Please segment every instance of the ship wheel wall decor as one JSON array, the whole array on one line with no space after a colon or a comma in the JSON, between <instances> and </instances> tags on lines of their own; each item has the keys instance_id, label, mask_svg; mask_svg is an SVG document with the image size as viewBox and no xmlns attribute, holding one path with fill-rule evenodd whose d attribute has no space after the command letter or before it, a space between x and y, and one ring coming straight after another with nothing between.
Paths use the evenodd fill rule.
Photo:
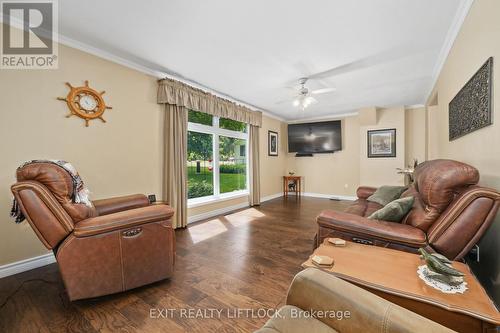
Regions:
<instances>
[{"instance_id":1,"label":"ship wheel wall decor","mask_svg":"<svg viewBox=\"0 0 500 333\"><path fill-rule=\"evenodd\" d=\"M85 120L86 127L89 127L89 120L99 119L103 122L107 121L102 117L106 109L112 109L112 107L106 105L102 96L105 94L105 91L99 92L89 87L89 82L85 80L85 86L74 87L68 82L65 83L70 89L70 91L66 97L59 97L56 99L66 102L71 113L66 116L68 118L74 115L79 117Z\"/></svg>"}]
</instances>

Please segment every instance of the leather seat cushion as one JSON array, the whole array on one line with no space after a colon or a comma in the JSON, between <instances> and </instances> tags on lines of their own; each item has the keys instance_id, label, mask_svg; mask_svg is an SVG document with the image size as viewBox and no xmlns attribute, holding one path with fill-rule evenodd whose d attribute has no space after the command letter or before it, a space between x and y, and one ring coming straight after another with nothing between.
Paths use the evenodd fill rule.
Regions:
<instances>
[{"instance_id":1,"label":"leather seat cushion","mask_svg":"<svg viewBox=\"0 0 500 333\"><path fill-rule=\"evenodd\" d=\"M275 333L279 332L288 333L301 333L305 332L312 333L339 333L337 331L318 320L310 317L310 315L298 307L287 305L279 309L277 315L269 320L263 327L255 333Z\"/></svg>"},{"instance_id":2,"label":"leather seat cushion","mask_svg":"<svg viewBox=\"0 0 500 333\"><path fill-rule=\"evenodd\" d=\"M320 228L334 229L340 232L344 232L356 235L361 238L368 239L375 239L388 242L395 242L407 246L416 248L426 246L426 234L421 230L412 226L398 223L374 220L369 219L364 217L342 212L331 210L324 210L317 218L317 222Z\"/></svg>"},{"instance_id":3,"label":"leather seat cushion","mask_svg":"<svg viewBox=\"0 0 500 333\"><path fill-rule=\"evenodd\" d=\"M345 209L345 212L348 213L359 216L366 217L370 216L372 213L382 208L383 208L383 206L379 204L374 202L368 201L365 199L359 199L355 201L350 205L350 206Z\"/></svg>"}]
</instances>

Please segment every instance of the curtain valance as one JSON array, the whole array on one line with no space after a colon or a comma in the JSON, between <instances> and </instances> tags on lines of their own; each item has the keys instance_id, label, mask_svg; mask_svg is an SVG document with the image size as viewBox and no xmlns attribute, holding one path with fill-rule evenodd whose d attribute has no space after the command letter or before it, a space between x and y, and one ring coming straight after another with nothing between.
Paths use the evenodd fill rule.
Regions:
<instances>
[{"instance_id":1,"label":"curtain valance","mask_svg":"<svg viewBox=\"0 0 500 333\"><path fill-rule=\"evenodd\" d=\"M195 88L181 82L166 78L159 81L157 100L158 104L167 104L181 106L198 111L214 115L220 117L247 123L256 126L261 127L262 123L262 113L257 111L253 111L248 108L206 92L200 89Z\"/></svg>"}]
</instances>

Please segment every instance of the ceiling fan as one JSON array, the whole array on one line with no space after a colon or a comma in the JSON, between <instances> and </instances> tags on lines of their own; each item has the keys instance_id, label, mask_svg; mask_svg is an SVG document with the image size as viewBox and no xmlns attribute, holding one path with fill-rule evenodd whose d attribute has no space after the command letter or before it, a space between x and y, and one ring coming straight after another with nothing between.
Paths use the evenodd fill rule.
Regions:
<instances>
[{"instance_id":1,"label":"ceiling fan","mask_svg":"<svg viewBox=\"0 0 500 333\"><path fill-rule=\"evenodd\" d=\"M305 85L309 78L304 77L299 79L298 82L300 86L298 90L298 93L292 101L292 105L296 107L300 107L302 110L306 109L309 105L318 103L318 100L311 95L317 95L334 92L337 89L333 88L323 88L315 90L310 91ZM285 102L287 101L282 101Z\"/></svg>"}]
</instances>

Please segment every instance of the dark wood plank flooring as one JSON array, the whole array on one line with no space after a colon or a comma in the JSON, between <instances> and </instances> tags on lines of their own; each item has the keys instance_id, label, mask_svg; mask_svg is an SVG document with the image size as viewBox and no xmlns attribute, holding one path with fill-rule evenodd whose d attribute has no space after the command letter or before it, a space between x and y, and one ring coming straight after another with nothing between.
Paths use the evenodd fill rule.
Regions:
<instances>
[{"instance_id":1,"label":"dark wood plank flooring","mask_svg":"<svg viewBox=\"0 0 500 333\"><path fill-rule=\"evenodd\" d=\"M341 208L347 203L314 198L288 199L279 198L263 203L259 208L250 208L190 225L185 230L176 230L177 250L175 273L171 279L119 294L102 297L97 299L69 302L56 264L51 265L5 278L0 280L0 319L0 332L250 332L260 327L267 321L257 309L275 309L284 304L287 289L294 275L301 270L300 264L310 255L316 228L314 218L322 210L328 208ZM159 316L155 309L176 309L165 318L150 318ZM205 310L221 310L220 314L207 319L197 317L210 313L200 313ZM236 308L245 309L255 309L253 313L235 313Z\"/></svg>"}]
</instances>

